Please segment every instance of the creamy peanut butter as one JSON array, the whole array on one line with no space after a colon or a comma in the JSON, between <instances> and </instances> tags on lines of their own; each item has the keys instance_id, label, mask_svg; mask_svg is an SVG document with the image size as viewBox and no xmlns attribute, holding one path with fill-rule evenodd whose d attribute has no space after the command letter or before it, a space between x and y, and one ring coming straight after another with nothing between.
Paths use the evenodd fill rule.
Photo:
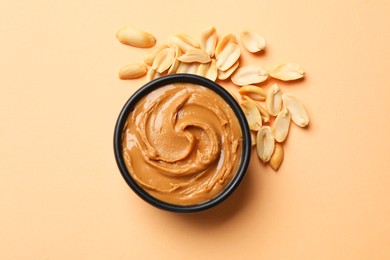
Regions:
<instances>
[{"instance_id":1,"label":"creamy peanut butter","mask_svg":"<svg viewBox=\"0 0 390 260\"><path fill-rule=\"evenodd\" d=\"M158 88L142 98L129 115L124 130L122 140L123 155L128 169L132 177L143 189L156 198L169 203L180 205L195 205L209 200L217 195L227 186L234 176L240 162L242 150L242 134L240 126L235 114L226 101L213 91L202 86L186 83L177 83Z\"/></svg>"}]
</instances>

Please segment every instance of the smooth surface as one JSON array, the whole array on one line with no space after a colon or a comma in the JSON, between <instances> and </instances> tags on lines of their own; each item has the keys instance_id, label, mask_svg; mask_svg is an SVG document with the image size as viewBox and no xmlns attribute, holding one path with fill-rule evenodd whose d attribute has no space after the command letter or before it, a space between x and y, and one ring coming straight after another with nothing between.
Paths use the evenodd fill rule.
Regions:
<instances>
[{"instance_id":1,"label":"smooth surface","mask_svg":"<svg viewBox=\"0 0 390 260\"><path fill-rule=\"evenodd\" d=\"M390 119L390 76L390 3L384 0L308 1L215 1L88 1L15 1L3 0L0 9L0 222L0 259L313 259L389 259L390 253ZM311 121L309 129L301 129L293 125L285 147L285 159L277 174L253 157L248 174L234 195L217 207L207 212L191 215L179 215L155 209L136 196L122 179L115 164L112 145L112 136L117 116L125 101L145 80L122 81L117 78L118 70L127 63L140 61L148 51L121 45L115 37L116 31L127 24L133 24L155 34L159 42L165 42L170 33L183 31L195 37L207 26L214 24L220 34L251 29L258 31L267 41L266 52L253 58L249 54L244 63L258 63L269 69L281 62L295 62L306 68L307 76L303 81L280 85L282 91L298 95L307 107Z\"/></svg>"}]
</instances>

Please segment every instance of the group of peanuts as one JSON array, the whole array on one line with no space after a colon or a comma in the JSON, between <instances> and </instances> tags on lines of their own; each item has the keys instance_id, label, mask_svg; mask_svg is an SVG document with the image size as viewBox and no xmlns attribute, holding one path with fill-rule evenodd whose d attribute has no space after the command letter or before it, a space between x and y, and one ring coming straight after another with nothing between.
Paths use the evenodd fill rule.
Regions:
<instances>
[{"instance_id":1,"label":"group of peanuts","mask_svg":"<svg viewBox=\"0 0 390 260\"><path fill-rule=\"evenodd\" d=\"M120 69L119 74L120 79L135 79L145 75L148 81L166 75L178 73L189 73L205 77L213 81L222 81L230 79L232 83L238 86L241 98L240 105L246 117L252 133L252 146L256 145L257 154L264 163L268 163L275 171L279 168L284 158L284 152L283 143L286 139L289 131L291 121L301 127L306 127L309 123L309 118L303 103L294 95L282 93L278 84L274 84L266 91L256 85L265 81L270 77L282 81L289 81L303 78L305 73L302 67L294 63L287 63L279 64L269 71L257 65L240 66L239 60L242 51L234 34L228 34L219 39L215 27L209 27L203 30L198 41L183 33L177 33L170 35L167 43L156 45L156 37L152 34L131 26L126 26L117 32L116 37L121 43L140 48L154 48L144 57L144 61L129 64ZM242 31L239 38L246 51L253 53L261 52L266 46L264 38L254 31Z\"/></svg>"}]
</instances>

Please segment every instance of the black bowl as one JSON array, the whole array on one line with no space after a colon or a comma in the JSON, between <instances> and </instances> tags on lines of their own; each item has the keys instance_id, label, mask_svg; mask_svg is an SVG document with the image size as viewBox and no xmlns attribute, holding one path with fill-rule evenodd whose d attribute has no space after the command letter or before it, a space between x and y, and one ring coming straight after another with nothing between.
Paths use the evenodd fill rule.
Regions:
<instances>
[{"instance_id":1,"label":"black bowl","mask_svg":"<svg viewBox=\"0 0 390 260\"><path fill-rule=\"evenodd\" d=\"M239 105L229 92L216 83L206 78L190 74L175 74L171 75L165 76L156 79L148 83L135 92L126 103L119 115L116 125L114 135L114 149L116 161L120 171L123 177L132 190L145 201L158 208L174 212L183 213L189 213L201 211L212 207L220 203L233 193L242 180L247 170L251 154L251 143L250 130L246 118ZM208 88L212 90L224 99L232 109L237 117L242 131L242 143L243 147L240 164L235 175L231 181L224 189L221 193L209 200L203 203L192 205L177 205L168 203L157 199L148 193L134 181L126 166L122 152L122 137L124 126L129 114L134 108L140 99L152 91L158 88L173 83L190 83L200 85Z\"/></svg>"}]
</instances>

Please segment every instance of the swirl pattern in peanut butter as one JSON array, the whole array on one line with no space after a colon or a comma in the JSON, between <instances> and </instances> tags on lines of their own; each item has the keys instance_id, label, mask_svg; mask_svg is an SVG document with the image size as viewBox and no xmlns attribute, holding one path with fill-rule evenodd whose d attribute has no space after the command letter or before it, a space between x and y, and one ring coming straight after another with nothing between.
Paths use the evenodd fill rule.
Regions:
<instances>
[{"instance_id":1,"label":"swirl pattern in peanut butter","mask_svg":"<svg viewBox=\"0 0 390 260\"><path fill-rule=\"evenodd\" d=\"M159 88L151 92L140 100L128 117L123 134L123 153L126 165L132 177L143 189L156 198L169 203L179 205L194 205L210 200L221 192L229 183L236 173L241 158L242 148L242 135L239 123L233 111L226 102L220 96L210 89L197 85L186 83L176 83Z\"/></svg>"}]
</instances>

